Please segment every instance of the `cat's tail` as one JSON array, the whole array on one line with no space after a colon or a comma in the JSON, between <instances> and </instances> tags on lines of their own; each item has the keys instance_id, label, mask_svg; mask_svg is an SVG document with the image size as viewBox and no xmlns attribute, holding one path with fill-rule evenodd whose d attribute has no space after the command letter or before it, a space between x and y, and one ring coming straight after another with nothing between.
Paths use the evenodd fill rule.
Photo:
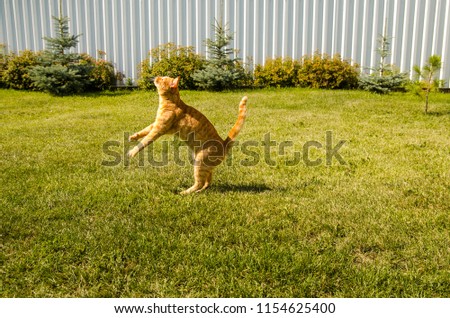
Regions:
<instances>
[{"instance_id":1,"label":"cat's tail","mask_svg":"<svg viewBox=\"0 0 450 318\"><path fill-rule=\"evenodd\" d=\"M225 147L227 147L233 141L234 141L237 136L243 127L246 116L246 112L247 110L246 106L247 100L247 96L244 96L241 101L239 107L239 113L237 121L229 132L227 137L224 142Z\"/></svg>"}]
</instances>

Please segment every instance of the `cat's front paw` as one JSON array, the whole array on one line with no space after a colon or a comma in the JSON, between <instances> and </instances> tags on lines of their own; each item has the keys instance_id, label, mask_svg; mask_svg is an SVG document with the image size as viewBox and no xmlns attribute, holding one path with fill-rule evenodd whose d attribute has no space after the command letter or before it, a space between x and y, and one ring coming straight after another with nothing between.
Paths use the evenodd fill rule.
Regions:
<instances>
[{"instance_id":1,"label":"cat's front paw","mask_svg":"<svg viewBox=\"0 0 450 318\"><path fill-rule=\"evenodd\" d=\"M129 141L135 141L139 139L139 137L137 133L134 134L130 136L129 137Z\"/></svg>"},{"instance_id":2,"label":"cat's front paw","mask_svg":"<svg viewBox=\"0 0 450 318\"><path fill-rule=\"evenodd\" d=\"M139 149L137 149L136 147L134 148L127 153L128 157L132 158L136 156L136 155L139 151Z\"/></svg>"}]
</instances>

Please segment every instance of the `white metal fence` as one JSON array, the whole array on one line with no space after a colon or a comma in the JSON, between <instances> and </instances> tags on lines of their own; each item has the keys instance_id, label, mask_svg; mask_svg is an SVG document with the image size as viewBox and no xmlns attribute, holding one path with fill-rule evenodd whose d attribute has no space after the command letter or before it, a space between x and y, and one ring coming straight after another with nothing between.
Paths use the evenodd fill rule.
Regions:
<instances>
[{"instance_id":1,"label":"white metal fence","mask_svg":"<svg viewBox=\"0 0 450 318\"><path fill-rule=\"evenodd\" d=\"M195 47L197 52L205 54L204 39L213 37L213 19L221 19L228 24L235 37L233 47L240 50L239 56L247 62L262 63L268 58L289 56L295 58L317 51L330 54L339 53L345 58L349 58L363 67L375 67L380 58L375 51L377 44L377 36L382 34L385 26L388 36L392 38L390 62L396 65L403 71L410 72L413 65L423 65L428 57L433 54L441 55L444 64L439 76L449 84L450 80L450 0L208 0L61 0L63 14L70 17L70 33L82 34L77 50L96 57L98 49L105 51L108 59L115 63L116 68L132 78L137 78L137 64L147 57L149 49L168 42ZM18 51L27 49L40 50L45 48L44 36L53 36L51 15L59 15L59 0L0 0L0 43L6 44L9 50Z\"/></svg>"}]
</instances>

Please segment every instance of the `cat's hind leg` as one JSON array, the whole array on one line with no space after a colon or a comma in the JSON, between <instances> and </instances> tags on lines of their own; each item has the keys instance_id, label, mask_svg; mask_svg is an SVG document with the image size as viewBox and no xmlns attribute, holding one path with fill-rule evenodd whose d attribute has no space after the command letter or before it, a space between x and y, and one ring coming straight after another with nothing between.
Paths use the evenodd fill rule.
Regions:
<instances>
[{"instance_id":1,"label":"cat's hind leg","mask_svg":"<svg viewBox=\"0 0 450 318\"><path fill-rule=\"evenodd\" d=\"M211 169L205 172L206 178L204 183L202 187L198 190L196 190L197 193L202 191L206 189L211 185L212 177L212 168L209 168Z\"/></svg>"},{"instance_id":2,"label":"cat's hind leg","mask_svg":"<svg viewBox=\"0 0 450 318\"><path fill-rule=\"evenodd\" d=\"M197 165L195 166L194 167L194 181L195 179L194 185L186 190L181 192L180 194L184 195L189 194L195 192L200 192L207 188L210 184L212 177L212 168L210 167L205 166L201 165Z\"/></svg>"},{"instance_id":3,"label":"cat's hind leg","mask_svg":"<svg viewBox=\"0 0 450 318\"><path fill-rule=\"evenodd\" d=\"M182 195L187 195L197 191L200 187L195 183L193 186L179 193Z\"/></svg>"}]
</instances>

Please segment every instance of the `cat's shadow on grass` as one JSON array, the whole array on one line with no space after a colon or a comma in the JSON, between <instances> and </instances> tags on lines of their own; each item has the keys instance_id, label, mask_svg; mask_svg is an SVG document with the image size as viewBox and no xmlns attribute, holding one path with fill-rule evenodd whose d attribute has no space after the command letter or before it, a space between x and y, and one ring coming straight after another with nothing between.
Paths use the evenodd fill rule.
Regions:
<instances>
[{"instance_id":1,"label":"cat's shadow on grass","mask_svg":"<svg viewBox=\"0 0 450 318\"><path fill-rule=\"evenodd\" d=\"M450 115L450 110L440 110L436 111L430 111L429 110L428 115L437 117L446 116Z\"/></svg>"},{"instance_id":2,"label":"cat's shadow on grass","mask_svg":"<svg viewBox=\"0 0 450 318\"><path fill-rule=\"evenodd\" d=\"M245 193L261 193L273 190L264 184L250 184L246 185L238 184L214 184L204 191L201 192L204 193L222 193L233 192L240 193L238 192ZM179 193L175 189L174 193Z\"/></svg>"},{"instance_id":3,"label":"cat's shadow on grass","mask_svg":"<svg viewBox=\"0 0 450 318\"><path fill-rule=\"evenodd\" d=\"M206 191L217 192L235 192L256 193L260 193L268 191L271 191L272 189L268 187L264 184L250 184L246 185L240 184L215 184L217 185L213 185Z\"/></svg>"}]
</instances>

